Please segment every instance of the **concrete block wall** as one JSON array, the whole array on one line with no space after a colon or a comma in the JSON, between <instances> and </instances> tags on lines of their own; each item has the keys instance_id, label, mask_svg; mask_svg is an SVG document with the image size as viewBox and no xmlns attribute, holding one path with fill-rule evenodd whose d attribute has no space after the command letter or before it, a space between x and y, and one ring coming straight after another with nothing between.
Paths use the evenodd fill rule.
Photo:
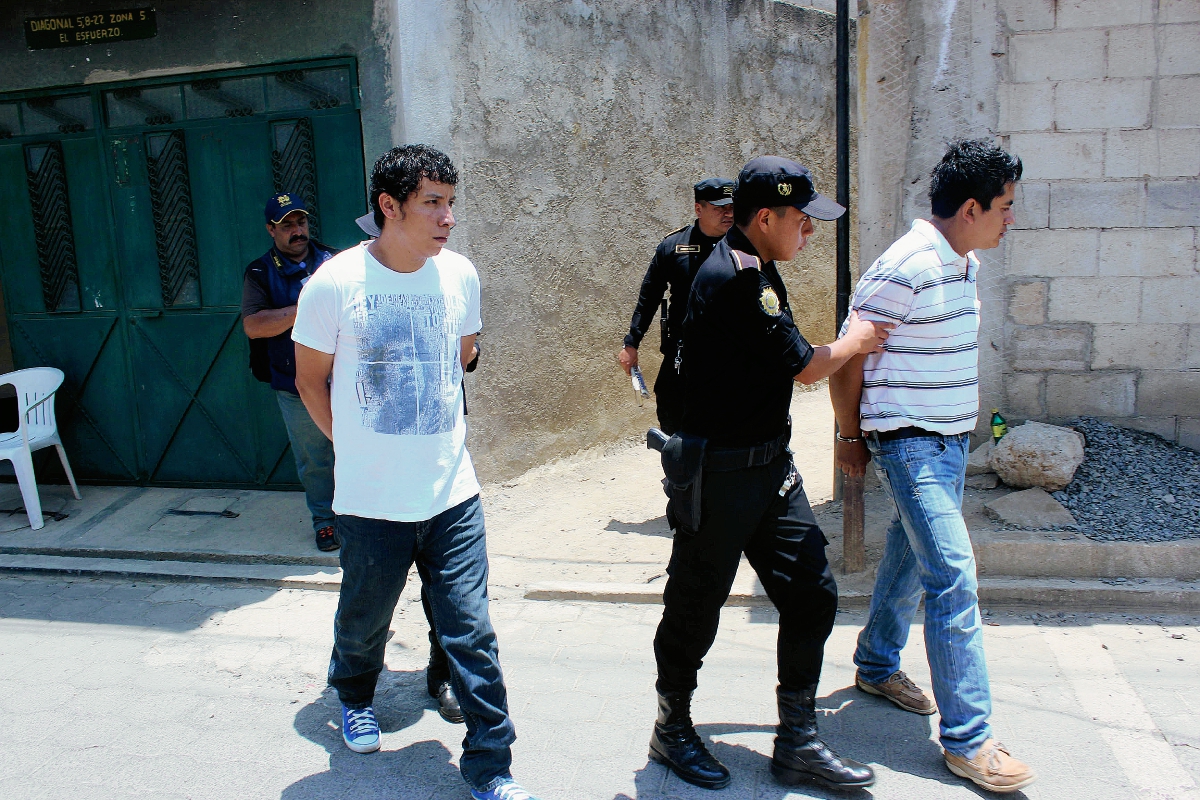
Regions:
<instances>
[{"instance_id":1,"label":"concrete block wall","mask_svg":"<svg viewBox=\"0 0 1200 800\"><path fill-rule=\"evenodd\" d=\"M1192 447L1200 447L1200 270L1196 259L1200 224L1200 0L998 0L997 14L1003 61L997 92L997 134L1026 164L1016 206L1017 226L1008 234L1004 257L1005 300L1003 401L1010 417L1057 420L1087 413L1150 431Z\"/></svg>"}]
</instances>

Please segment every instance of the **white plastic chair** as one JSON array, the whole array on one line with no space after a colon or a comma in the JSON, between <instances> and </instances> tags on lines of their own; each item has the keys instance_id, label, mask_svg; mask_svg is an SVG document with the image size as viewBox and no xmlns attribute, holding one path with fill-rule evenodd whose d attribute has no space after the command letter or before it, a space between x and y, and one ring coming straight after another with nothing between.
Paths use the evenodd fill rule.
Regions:
<instances>
[{"instance_id":1,"label":"white plastic chair","mask_svg":"<svg viewBox=\"0 0 1200 800\"><path fill-rule=\"evenodd\" d=\"M56 447L64 470L76 499L82 499L57 430L54 408L54 396L64 379L64 372L51 366L19 370L0 376L0 385L12 385L16 391L19 414L19 428L17 432L0 433L0 460L11 460L16 475L32 530L42 529L44 523L32 460L32 452L50 446Z\"/></svg>"}]
</instances>

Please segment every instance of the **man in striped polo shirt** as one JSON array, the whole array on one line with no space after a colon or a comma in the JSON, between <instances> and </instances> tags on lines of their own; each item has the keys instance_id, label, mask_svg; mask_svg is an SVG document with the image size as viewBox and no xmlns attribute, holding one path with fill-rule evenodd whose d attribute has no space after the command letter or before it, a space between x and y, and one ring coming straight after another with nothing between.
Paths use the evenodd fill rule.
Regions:
<instances>
[{"instance_id":1,"label":"man in striped polo shirt","mask_svg":"<svg viewBox=\"0 0 1200 800\"><path fill-rule=\"evenodd\" d=\"M1014 792L1034 782L1035 774L993 738L989 722L992 709L978 605L975 560L961 510L970 433L978 416L978 261L972 251L996 247L1013 219L1014 188L1022 173L1021 161L987 140L955 140L932 172L930 220L919 219L860 278L851 305L863 319L897 323L882 353L854 358L829 380L838 427L836 459L848 475L861 475L872 457L894 506L865 628L860 634L855 655L857 687L917 714L941 713L940 739L948 769L990 791ZM925 600L924 636L937 706L900 669L900 654L922 595Z\"/></svg>"}]
</instances>

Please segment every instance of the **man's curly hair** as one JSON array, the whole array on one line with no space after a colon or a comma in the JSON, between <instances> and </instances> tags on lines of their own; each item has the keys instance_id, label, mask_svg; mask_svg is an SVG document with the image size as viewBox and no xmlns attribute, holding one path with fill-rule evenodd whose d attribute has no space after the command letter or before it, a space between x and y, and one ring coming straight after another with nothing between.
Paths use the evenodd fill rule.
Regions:
<instances>
[{"instance_id":1,"label":"man's curly hair","mask_svg":"<svg viewBox=\"0 0 1200 800\"><path fill-rule=\"evenodd\" d=\"M447 155L422 143L391 148L374 163L371 175L369 193L371 207L376 225L382 230L385 218L379 206L379 196L385 192L401 203L417 190L422 177L437 183L456 185L458 180L458 172Z\"/></svg>"}]
</instances>

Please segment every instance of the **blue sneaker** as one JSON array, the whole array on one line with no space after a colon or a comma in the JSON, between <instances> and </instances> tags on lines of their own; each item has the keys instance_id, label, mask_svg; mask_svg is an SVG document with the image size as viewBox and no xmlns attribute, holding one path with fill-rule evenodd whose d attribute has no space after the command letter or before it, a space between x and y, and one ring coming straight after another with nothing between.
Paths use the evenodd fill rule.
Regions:
<instances>
[{"instance_id":1,"label":"blue sneaker","mask_svg":"<svg viewBox=\"0 0 1200 800\"><path fill-rule=\"evenodd\" d=\"M487 791L471 790L471 795L474 800L539 800L510 778L509 778L497 786Z\"/></svg>"},{"instance_id":2,"label":"blue sneaker","mask_svg":"<svg viewBox=\"0 0 1200 800\"><path fill-rule=\"evenodd\" d=\"M350 709L342 705L342 732L344 741L347 747L353 751L360 753L374 752L380 748L380 730L372 707L361 709Z\"/></svg>"}]
</instances>

